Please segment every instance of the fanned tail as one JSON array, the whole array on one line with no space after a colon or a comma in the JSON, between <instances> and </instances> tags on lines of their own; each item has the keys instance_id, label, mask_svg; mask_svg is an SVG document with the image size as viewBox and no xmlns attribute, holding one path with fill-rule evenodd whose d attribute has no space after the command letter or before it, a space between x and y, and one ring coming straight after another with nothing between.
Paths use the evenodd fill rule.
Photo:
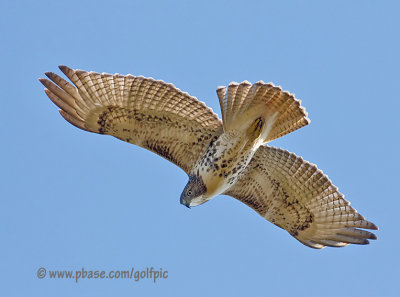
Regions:
<instances>
[{"instance_id":1,"label":"fanned tail","mask_svg":"<svg viewBox=\"0 0 400 297\"><path fill-rule=\"evenodd\" d=\"M260 118L265 124L263 135L264 143L280 137L300 128L310 123L307 117L307 113L301 105L301 101L296 99L293 94L282 91L280 87L275 86L271 83L266 83L260 81L252 85L247 80L239 84L234 82L230 83L228 87L218 87L217 92L221 108L224 130L227 131L238 129L245 129L254 123L254 121Z\"/></svg>"}]
</instances>

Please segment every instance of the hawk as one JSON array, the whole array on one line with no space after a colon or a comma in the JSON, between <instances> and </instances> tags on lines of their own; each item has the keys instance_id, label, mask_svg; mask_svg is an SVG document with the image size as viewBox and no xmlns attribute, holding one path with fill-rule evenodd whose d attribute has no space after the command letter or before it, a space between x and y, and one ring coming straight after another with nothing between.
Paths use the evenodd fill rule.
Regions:
<instances>
[{"instance_id":1,"label":"hawk","mask_svg":"<svg viewBox=\"0 0 400 297\"><path fill-rule=\"evenodd\" d=\"M222 115L222 120L202 102L175 87L162 81L138 76L89 72L58 66L74 85L52 72L45 73L50 80L41 78L40 82L44 85L47 96L60 108L59 112L66 121L83 130L95 133L110 135L154 152L182 168L188 175L189 179L180 197L180 203L188 207L200 205L220 194L229 195L246 204L266 219L286 231L303 244L312 248L341 247L350 244L369 244L368 239L377 239L374 234L363 229L378 230L377 226L367 220L353 208L325 174L314 165L285 150L265 145L269 142L309 124L306 111L293 95L272 84L261 81L252 84L246 81L239 84L234 82L227 87L218 87L217 91Z\"/></svg>"}]
</instances>

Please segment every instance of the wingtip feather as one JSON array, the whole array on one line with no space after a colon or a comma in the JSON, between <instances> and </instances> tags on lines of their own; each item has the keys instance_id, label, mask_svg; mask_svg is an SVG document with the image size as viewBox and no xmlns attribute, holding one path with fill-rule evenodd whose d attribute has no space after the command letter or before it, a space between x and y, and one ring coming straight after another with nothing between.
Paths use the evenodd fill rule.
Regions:
<instances>
[{"instance_id":1,"label":"wingtip feather","mask_svg":"<svg viewBox=\"0 0 400 297\"><path fill-rule=\"evenodd\" d=\"M58 66L59 69L63 72L70 70L73 70L67 66L61 64L61 65Z\"/></svg>"},{"instance_id":2,"label":"wingtip feather","mask_svg":"<svg viewBox=\"0 0 400 297\"><path fill-rule=\"evenodd\" d=\"M63 65L59 65L58 68L69 78L71 78L71 76L74 72L75 71L67 66Z\"/></svg>"}]
</instances>

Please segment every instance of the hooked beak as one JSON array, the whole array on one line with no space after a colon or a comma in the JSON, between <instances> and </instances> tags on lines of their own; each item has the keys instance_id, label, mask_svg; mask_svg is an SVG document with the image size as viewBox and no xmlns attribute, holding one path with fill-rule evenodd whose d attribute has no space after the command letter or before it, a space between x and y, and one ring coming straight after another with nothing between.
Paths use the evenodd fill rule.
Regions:
<instances>
[{"instance_id":1,"label":"hooked beak","mask_svg":"<svg viewBox=\"0 0 400 297\"><path fill-rule=\"evenodd\" d=\"M183 197L183 195L181 195L180 200L180 204L184 205L185 206L190 209L190 202L186 201Z\"/></svg>"}]
</instances>

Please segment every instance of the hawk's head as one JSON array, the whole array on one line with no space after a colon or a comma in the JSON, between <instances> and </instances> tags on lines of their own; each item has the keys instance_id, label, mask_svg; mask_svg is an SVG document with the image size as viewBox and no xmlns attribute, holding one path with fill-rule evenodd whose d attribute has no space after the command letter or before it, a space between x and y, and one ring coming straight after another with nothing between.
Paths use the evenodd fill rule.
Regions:
<instances>
[{"instance_id":1,"label":"hawk's head","mask_svg":"<svg viewBox=\"0 0 400 297\"><path fill-rule=\"evenodd\" d=\"M203 196L206 192L207 189L201 177L195 176L189 176L189 180L182 193L180 197L180 203L184 205L189 208L193 206L196 206L201 204L207 201L207 199Z\"/></svg>"}]
</instances>

